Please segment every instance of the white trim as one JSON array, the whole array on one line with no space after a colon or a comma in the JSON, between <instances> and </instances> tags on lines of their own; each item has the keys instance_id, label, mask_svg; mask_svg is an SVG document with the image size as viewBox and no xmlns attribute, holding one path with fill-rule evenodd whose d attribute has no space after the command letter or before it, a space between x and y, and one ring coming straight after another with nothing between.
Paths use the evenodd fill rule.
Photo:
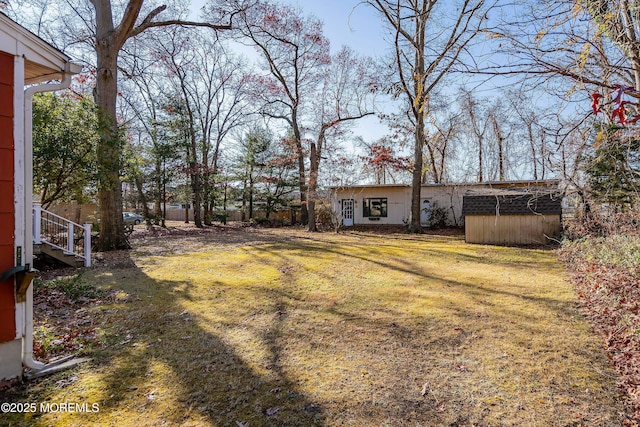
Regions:
<instances>
[{"instance_id":1,"label":"white trim","mask_svg":"<svg viewBox=\"0 0 640 427\"><path fill-rule=\"evenodd\" d=\"M14 72L13 79L14 83L13 112L13 119L14 127L13 131L14 151L14 213L15 217L14 236L14 265L17 265L16 252L18 247L22 247L22 266L26 262L30 262L29 253L33 251L32 245L26 245L25 230L27 223L25 196L25 185L24 178L26 174L24 161L25 157L24 128L24 92L16 89L24 87L24 58L21 56L14 56ZM24 336L25 328L25 302L15 304L16 339Z\"/></svg>"},{"instance_id":2,"label":"white trim","mask_svg":"<svg viewBox=\"0 0 640 427\"><path fill-rule=\"evenodd\" d=\"M70 58L66 55L5 15L0 12L0 50L16 56L22 56L27 60L50 69L50 73L47 73L46 78L48 80L61 78L60 74L65 71L65 64L69 62ZM37 83L44 80L36 78L26 82L28 84Z\"/></svg>"},{"instance_id":3,"label":"white trim","mask_svg":"<svg viewBox=\"0 0 640 427\"><path fill-rule=\"evenodd\" d=\"M32 138L32 103L33 97L36 93L58 91L69 87L74 68L70 62L66 62L64 69L65 71L62 75L62 80L58 83L52 83L29 87L24 90L24 101L23 105L24 113L24 136L25 140L24 144L25 156L25 200L28 204L30 221L26 224L25 237L30 244L30 248L27 259L32 263L33 251L33 243L32 212L32 203L33 199L32 192L33 178L32 171L33 167ZM24 366L36 370L44 369L47 365L33 359L33 287L31 283L27 289L25 308L25 332L23 342L23 358L22 362Z\"/></svg>"}]
</instances>

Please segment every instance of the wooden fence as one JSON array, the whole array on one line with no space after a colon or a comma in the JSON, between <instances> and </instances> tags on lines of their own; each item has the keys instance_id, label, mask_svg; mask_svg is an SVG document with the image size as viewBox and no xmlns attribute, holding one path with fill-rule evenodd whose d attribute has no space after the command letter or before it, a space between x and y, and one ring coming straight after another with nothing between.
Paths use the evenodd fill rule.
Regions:
<instances>
[{"instance_id":1,"label":"wooden fence","mask_svg":"<svg viewBox=\"0 0 640 427\"><path fill-rule=\"evenodd\" d=\"M292 215L290 210L285 211L272 212L269 217L270 220L278 221L284 224L291 224ZM165 216L166 220L177 221L185 221L185 215L186 217L185 209L168 209ZM243 220L241 211L233 210L235 211L227 211L227 222L238 222ZM254 219L260 220L262 219L266 219L266 212L262 211L255 211L253 214ZM189 209L189 221L194 221L194 213L193 209ZM245 221L248 221L248 215L246 215Z\"/></svg>"}]
</instances>

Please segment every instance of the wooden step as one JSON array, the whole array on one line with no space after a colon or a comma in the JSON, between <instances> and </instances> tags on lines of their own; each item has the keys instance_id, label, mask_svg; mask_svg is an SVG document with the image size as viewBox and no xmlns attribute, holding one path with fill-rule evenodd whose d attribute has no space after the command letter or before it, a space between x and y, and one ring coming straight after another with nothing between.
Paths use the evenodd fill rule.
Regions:
<instances>
[{"instance_id":1,"label":"wooden step","mask_svg":"<svg viewBox=\"0 0 640 427\"><path fill-rule=\"evenodd\" d=\"M41 253L45 254L57 260L70 266L78 268L84 266L84 260L80 259L73 255L65 254L61 249L53 248L45 244L42 244L40 250L41 248Z\"/></svg>"}]
</instances>

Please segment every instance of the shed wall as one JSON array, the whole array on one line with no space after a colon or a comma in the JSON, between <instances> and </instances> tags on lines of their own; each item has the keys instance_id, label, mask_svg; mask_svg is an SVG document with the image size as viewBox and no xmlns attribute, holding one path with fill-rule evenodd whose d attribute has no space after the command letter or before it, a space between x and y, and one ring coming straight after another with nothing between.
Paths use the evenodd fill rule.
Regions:
<instances>
[{"instance_id":1,"label":"shed wall","mask_svg":"<svg viewBox=\"0 0 640 427\"><path fill-rule=\"evenodd\" d=\"M562 232L560 215L466 215L465 220L465 241L468 243L491 244L522 245L549 244L549 237L557 237Z\"/></svg>"}]
</instances>

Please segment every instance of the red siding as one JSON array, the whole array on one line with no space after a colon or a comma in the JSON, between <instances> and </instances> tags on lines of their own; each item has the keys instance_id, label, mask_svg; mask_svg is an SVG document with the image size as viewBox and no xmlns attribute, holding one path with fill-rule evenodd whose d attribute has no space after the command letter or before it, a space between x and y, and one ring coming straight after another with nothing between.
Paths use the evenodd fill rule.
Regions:
<instances>
[{"instance_id":1,"label":"red siding","mask_svg":"<svg viewBox=\"0 0 640 427\"><path fill-rule=\"evenodd\" d=\"M14 238L15 220L14 197L14 128L13 124L14 114L13 98L14 84L14 57L0 51L0 273L14 266ZM15 312L15 301L14 280L12 278L4 282L0 282L0 343L13 340L16 335Z\"/></svg>"}]
</instances>

